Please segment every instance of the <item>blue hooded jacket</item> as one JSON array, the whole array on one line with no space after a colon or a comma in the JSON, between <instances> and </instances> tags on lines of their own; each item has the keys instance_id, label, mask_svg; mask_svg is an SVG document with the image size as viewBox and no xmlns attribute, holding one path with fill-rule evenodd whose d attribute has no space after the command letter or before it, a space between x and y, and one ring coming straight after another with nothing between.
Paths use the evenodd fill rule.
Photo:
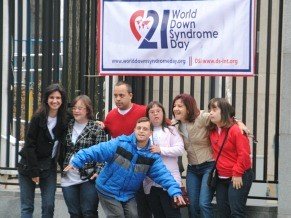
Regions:
<instances>
[{"instance_id":1,"label":"blue hooded jacket","mask_svg":"<svg viewBox=\"0 0 291 218\"><path fill-rule=\"evenodd\" d=\"M147 176L167 190L170 196L174 197L182 194L179 184L175 180L162 162L160 155L152 153L149 151L150 141L148 142L147 146L139 150L137 148L137 141L134 133L128 136L123 135L115 139L113 139L107 142L103 142L85 149L80 150L75 156L72 161L72 165L77 168L81 168L86 162L96 161L97 162L106 162L106 165L100 173L96 181L96 187L101 194L114 198L119 201L125 202L133 198L136 191L140 188L145 177Z\"/></svg>"}]
</instances>

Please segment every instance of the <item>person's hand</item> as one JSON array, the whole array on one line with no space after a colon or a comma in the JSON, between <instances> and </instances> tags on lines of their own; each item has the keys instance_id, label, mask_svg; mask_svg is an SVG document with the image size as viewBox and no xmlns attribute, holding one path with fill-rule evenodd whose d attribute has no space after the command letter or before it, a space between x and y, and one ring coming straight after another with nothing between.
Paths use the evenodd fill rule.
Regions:
<instances>
[{"instance_id":1,"label":"person's hand","mask_svg":"<svg viewBox=\"0 0 291 218\"><path fill-rule=\"evenodd\" d=\"M69 165L65 167L63 171L65 172L71 170L76 170L76 168L75 168L71 165Z\"/></svg>"},{"instance_id":2,"label":"person's hand","mask_svg":"<svg viewBox=\"0 0 291 218\"><path fill-rule=\"evenodd\" d=\"M233 176L232 179L233 184L233 188L238 189L242 188L243 184L242 179L242 177L237 177Z\"/></svg>"},{"instance_id":3,"label":"person's hand","mask_svg":"<svg viewBox=\"0 0 291 218\"><path fill-rule=\"evenodd\" d=\"M103 129L105 128L105 124L101 121L98 121L97 119L96 123Z\"/></svg>"},{"instance_id":4,"label":"person's hand","mask_svg":"<svg viewBox=\"0 0 291 218\"><path fill-rule=\"evenodd\" d=\"M240 129L242 134L246 134L247 136L250 135L250 132L246 125L242 122L238 120L236 120L237 124Z\"/></svg>"},{"instance_id":5,"label":"person's hand","mask_svg":"<svg viewBox=\"0 0 291 218\"><path fill-rule=\"evenodd\" d=\"M177 196L175 196L174 199L174 203L178 206L186 205L186 203L181 195Z\"/></svg>"},{"instance_id":6,"label":"person's hand","mask_svg":"<svg viewBox=\"0 0 291 218\"><path fill-rule=\"evenodd\" d=\"M150 148L151 153L159 153L160 155L161 152L160 147L156 145L152 145Z\"/></svg>"},{"instance_id":7,"label":"person's hand","mask_svg":"<svg viewBox=\"0 0 291 218\"><path fill-rule=\"evenodd\" d=\"M32 178L32 180L37 186L39 183L39 177L36 177Z\"/></svg>"},{"instance_id":8,"label":"person's hand","mask_svg":"<svg viewBox=\"0 0 291 218\"><path fill-rule=\"evenodd\" d=\"M98 177L98 174L97 173L93 174L90 178L90 180L93 180Z\"/></svg>"}]
</instances>

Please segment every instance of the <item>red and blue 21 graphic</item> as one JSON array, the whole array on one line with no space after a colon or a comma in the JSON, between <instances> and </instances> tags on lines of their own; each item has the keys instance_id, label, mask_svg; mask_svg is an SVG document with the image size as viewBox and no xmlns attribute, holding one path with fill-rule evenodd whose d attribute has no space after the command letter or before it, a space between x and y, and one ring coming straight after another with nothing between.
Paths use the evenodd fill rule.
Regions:
<instances>
[{"instance_id":1,"label":"red and blue 21 graphic","mask_svg":"<svg viewBox=\"0 0 291 218\"><path fill-rule=\"evenodd\" d=\"M130 27L133 34L138 41L142 38L142 35L139 33L146 28L149 28L149 30L139 46L139 48L144 49L157 49L158 47L158 43L154 41L151 41L152 37L154 34L156 30L159 23L159 16L157 12L153 10L149 10L145 18L145 11L143 10L139 10L135 12L131 15L130 22ZM163 16L160 33L161 39L161 48L168 48L167 39L167 28L169 17L169 10L164 10L163 12Z\"/></svg>"}]
</instances>

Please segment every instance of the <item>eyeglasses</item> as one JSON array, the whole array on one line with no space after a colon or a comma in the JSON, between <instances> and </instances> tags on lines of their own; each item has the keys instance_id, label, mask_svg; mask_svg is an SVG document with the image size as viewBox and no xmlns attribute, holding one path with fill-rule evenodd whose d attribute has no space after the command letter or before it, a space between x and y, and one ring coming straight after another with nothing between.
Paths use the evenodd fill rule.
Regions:
<instances>
[{"instance_id":1,"label":"eyeglasses","mask_svg":"<svg viewBox=\"0 0 291 218\"><path fill-rule=\"evenodd\" d=\"M136 129L136 130L141 131L146 131L144 132L149 131L150 131L150 129L146 127L137 126Z\"/></svg>"},{"instance_id":2,"label":"eyeglasses","mask_svg":"<svg viewBox=\"0 0 291 218\"><path fill-rule=\"evenodd\" d=\"M158 114L162 113L162 110L149 110L149 114L153 115L154 114Z\"/></svg>"},{"instance_id":3,"label":"eyeglasses","mask_svg":"<svg viewBox=\"0 0 291 218\"><path fill-rule=\"evenodd\" d=\"M83 110L87 108L85 107L80 107L82 106L77 107L75 106L71 108L73 109L72 110L76 111L77 110Z\"/></svg>"}]
</instances>

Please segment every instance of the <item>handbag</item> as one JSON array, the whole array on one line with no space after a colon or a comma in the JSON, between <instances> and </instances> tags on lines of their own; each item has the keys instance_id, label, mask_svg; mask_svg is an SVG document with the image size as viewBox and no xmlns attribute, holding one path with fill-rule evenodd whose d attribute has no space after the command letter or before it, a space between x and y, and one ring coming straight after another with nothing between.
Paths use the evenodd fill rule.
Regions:
<instances>
[{"instance_id":1,"label":"handbag","mask_svg":"<svg viewBox=\"0 0 291 218\"><path fill-rule=\"evenodd\" d=\"M228 135L229 127L227 131L227 132L222 144L218 155L216 159L213 167L210 172L208 176L207 183L207 184L210 188L215 189L216 186L219 178L218 175L218 173L216 167L217 162L220 156L224 145Z\"/></svg>"},{"instance_id":2,"label":"handbag","mask_svg":"<svg viewBox=\"0 0 291 218\"><path fill-rule=\"evenodd\" d=\"M178 205L175 201L174 203L174 199L172 199L172 207L175 208L180 208L187 207L190 203L189 197L186 189L183 185L182 187L179 188L181 188L183 200L184 200L186 204L182 205Z\"/></svg>"}]
</instances>

